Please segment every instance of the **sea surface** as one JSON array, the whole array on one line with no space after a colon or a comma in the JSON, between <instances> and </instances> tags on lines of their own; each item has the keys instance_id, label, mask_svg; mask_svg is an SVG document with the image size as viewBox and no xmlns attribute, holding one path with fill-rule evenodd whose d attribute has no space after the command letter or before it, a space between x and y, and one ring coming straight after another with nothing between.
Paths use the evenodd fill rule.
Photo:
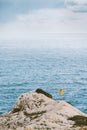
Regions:
<instances>
[{"instance_id":1,"label":"sea surface","mask_svg":"<svg viewBox=\"0 0 87 130\"><path fill-rule=\"evenodd\" d=\"M52 94L54 99L56 100L60 100L62 99L68 102L69 102L82 111L86 113L87 113L87 49L30 49L4 48L0 48L0 114L1 114L7 111L12 108L12 107L20 94L39 88L41 88ZM64 88L64 93L62 97L59 94L57 89Z\"/></svg>"}]
</instances>

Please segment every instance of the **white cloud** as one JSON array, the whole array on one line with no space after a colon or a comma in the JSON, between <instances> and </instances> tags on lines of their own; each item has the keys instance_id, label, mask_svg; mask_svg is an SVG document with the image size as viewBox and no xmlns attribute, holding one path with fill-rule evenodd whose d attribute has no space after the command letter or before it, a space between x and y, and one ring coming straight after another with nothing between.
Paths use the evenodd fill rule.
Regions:
<instances>
[{"instance_id":1,"label":"white cloud","mask_svg":"<svg viewBox=\"0 0 87 130\"><path fill-rule=\"evenodd\" d=\"M67 7L74 11L79 12L87 12L87 0L65 0L65 3Z\"/></svg>"},{"instance_id":2,"label":"white cloud","mask_svg":"<svg viewBox=\"0 0 87 130\"><path fill-rule=\"evenodd\" d=\"M2 24L0 26L0 41L8 40L19 41L25 41L23 40L30 41L35 40L39 41L45 41L44 45L45 44L47 44L47 41L50 41L51 46L53 46L51 42L55 40L55 43L56 45L59 44L59 46L66 44L67 46L71 45L70 41L74 40L75 44L77 41L79 44L79 41L76 35L69 35L71 32L71 34L74 33L87 33L87 13L75 13L68 9L43 9L39 10L35 10L30 13L23 15L17 15L17 17L16 21L12 23ZM86 36L82 37L83 41L84 40ZM81 40L81 35L79 35L80 37L80 42ZM68 42L67 44L63 42ZM63 34L68 34L66 35L62 35ZM41 42L41 46L43 43ZM36 44L38 44L37 42ZM61 34L61 37L60 35Z\"/></svg>"},{"instance_id":3,"label":"white cloud","mask_svg":"<svg viewBox=\"0 0 87 130\"><path fill-rule=\"evenodd\" d=\"M87 4L87 0L65 0L66 3L70 3L75 4L73 3L78 4Z\"/></svg>"}]
</instances>

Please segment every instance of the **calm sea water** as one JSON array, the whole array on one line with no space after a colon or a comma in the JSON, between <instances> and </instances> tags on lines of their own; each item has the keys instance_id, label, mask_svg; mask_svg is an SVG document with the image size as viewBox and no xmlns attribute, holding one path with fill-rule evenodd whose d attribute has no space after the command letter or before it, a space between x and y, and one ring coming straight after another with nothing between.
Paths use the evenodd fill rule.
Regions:
<instances>
[{"instance_id":1,"label":"calm sea water","mask_svg":"<svg viewBox=\"0 0 87 130\"><path fill-rule=\"evenodd\" d=\"M37 88L42 88L52 94L54 99L56 100L60 99L60 97L57 91L57 89L62 88L64 88L64 93L62 98L67 101L70 102L82 111L86 113L87 113L87 50L85 49L57 49L42 49L44 50L38 49L18 49L0 48L0 114L10 109L13 105L20 94L33 90Z\"/></svg>"}]
</instances>

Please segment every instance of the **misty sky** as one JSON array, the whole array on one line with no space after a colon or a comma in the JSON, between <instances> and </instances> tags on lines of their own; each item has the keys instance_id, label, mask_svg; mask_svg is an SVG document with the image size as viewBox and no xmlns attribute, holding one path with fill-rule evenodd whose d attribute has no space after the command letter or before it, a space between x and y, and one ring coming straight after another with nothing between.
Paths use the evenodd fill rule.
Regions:
<instances>
[{"instance_id":1,"label":"misty sky","mask_svg":"<svg viewBox=\"0 0 87 130\"><path fill-rule=\"evenodd\" d=\"M74 47L78 48L79 47L83 47L87 48L87 0L0 0L0 46L4 46L31 47L66 47L66 48L70 47Z\"/></svg>"}]
</instances>

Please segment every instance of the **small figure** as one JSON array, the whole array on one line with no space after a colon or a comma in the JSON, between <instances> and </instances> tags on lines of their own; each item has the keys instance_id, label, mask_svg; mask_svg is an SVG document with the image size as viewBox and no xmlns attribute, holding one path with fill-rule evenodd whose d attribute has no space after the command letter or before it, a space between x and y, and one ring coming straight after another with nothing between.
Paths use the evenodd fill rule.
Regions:
<instances>
[{"instance_id":1,"label":"small figure","mask_svg":"<svg viewBox=\"0 0 87 130\"><path fill-rule=\"evenodd\" d=\"M59 94L62 95L64 91L63 89L59 89Z\"/></svg>"},{"instance_id":2,"label":"small figure","mask_svg":"<svg viewBox=\"0 0 87 130\"><path fill-rule=\"evenodd\" d=\"M59 89L58 91L60 95L60 99L62 99L62 96L64 92L64 89Z\"/></svg>"}]
</instances>

